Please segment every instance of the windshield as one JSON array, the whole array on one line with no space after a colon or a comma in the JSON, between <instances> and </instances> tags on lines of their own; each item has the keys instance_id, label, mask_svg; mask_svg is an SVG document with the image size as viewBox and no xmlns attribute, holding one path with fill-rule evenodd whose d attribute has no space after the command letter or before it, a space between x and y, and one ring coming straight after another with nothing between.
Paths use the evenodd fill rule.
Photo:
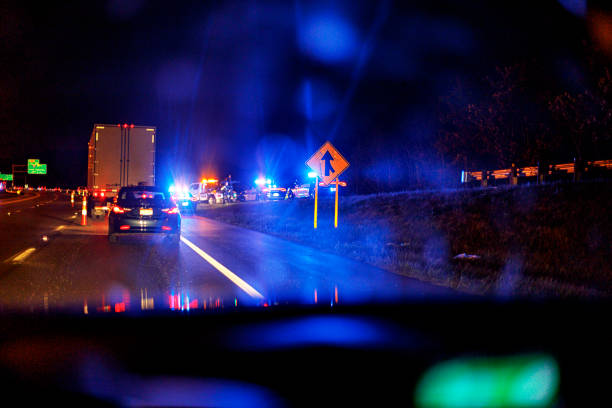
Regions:
<instances>
[{"instance_id":1,"label":"windshield","mask_svg":"<svg viewBox=\"0 0 612 408\"><path fill-rule=\"evenodd\" d=\"M27 315L56 312L87 319L93 315L113 316L199 313L218 316L231 310L249 322L249 312L292 307L308 312L321 307L330 313L347 306L374 313L379 306L413 306L407 316L418 315L418 305L448 307L476 302L486 309L495 304L538 303L565 305L609 300L612 293L612 18L609 2L576 0L459 1L327 0L190 1L84 1L61 7L55 2L9 1L2 5L0 95L0 317L13 312ZM464 390L472 382L466 381L453 389ZM474 406L503 406L485 401Z\"/></svg>"},{"instance_id":2,"label":"windshield","mask_svg":"<svg viewBox=\"0 0 612 408\"><path fill-rule=\"evenodd\" d=\"M248 6L229 1L213 5L168 5L165 13L146 2L134 2L133 9L111 6L100 11L83 5L63 14L49 6L10 6L9 51L30 50L33 60L11 59L11 72L20 73L6 95L26 95L6 101L7 142L1 145L0 168L3 231L24 233L3 247L8 264L24 270L43 263L61 282L65 268L96 274L96 265L112 265L128 293L152 292L169 309L173 294L209 303L211 298L238 304L243 295L253 305L285 301L292 304L344 301L371 303L408 300L425 294L453 299L468 295L507 298L607 295L610 250L609 189L612 154L610 135L610 50L606 12L598 3L578 8L553 0L541 4L476 2L462 9L441 1L432 5L369 1L283 4L266 1ZM29 288L32 299L47 295L59 304L81 304L85 298L99 300L115 287L116 278L94 287L62 285L52 294L34 277ZM178 207L179 223L165 224L165 212L151 216L160 223L119 224L119 210L135 206ZM138 233L179 236L178 252L170 257L158 254L146 265L133 266L148 249ZM96 236L113 236L116 225L118 237L136 239L138 255L126 261L123 247L90 242L90 236L76 233L82 228L94 228ZM55 262L67 241L77 236L82 253L70 266ZM0 301L25 310L31 301L11 293L11 274L0 274L6 294ZM165 264L164 278L135 282L128 277L140 267L160 274ZM32 112L38 119L23 130L24 112ZM241 279L239 285L216 268L217 263ZM210 276L221 289L200 291ZM29 237L48 236L43 248ZM63 118L50 128L45 115ZM152 103L142 104L143 91ZM152 39L133 48L140 38ZM85 15L93 22L81 27ZM33 83L49 84L34 90ZM113 61L123 61L119 72Z\"/></svg>"}]
</instances>

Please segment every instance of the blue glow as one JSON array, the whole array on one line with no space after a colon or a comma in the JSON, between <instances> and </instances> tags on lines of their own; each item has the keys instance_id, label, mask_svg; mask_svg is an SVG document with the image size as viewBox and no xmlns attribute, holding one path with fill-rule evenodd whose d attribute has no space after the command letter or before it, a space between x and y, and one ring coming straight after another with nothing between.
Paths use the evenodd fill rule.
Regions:
<instances>
[{"instance_id":1,"label":"blue glow","mask_svg":"<svg viewBox=\"0 0 612 408\"><path fill-rule=\"evenodd\" d=\"M309 120L312 119L312 89L311 82L312 81L308 80L304 82L303 87L303 106L305 115Z\"/></svg>"},{"instance_id":2,"label":"blue glow","mask_svg":"<svg viewBox=\"0 0 612 408\"><path fill-rule=\"evenodd\" d=\"M319 346L358 347L370 344L371 345L388 342L390 335L384 326L375 322L364 319L345 317L325 316L295 319L283 322L262 324L243 330L237 338L240 346L259 349L270 349Z\"/></svg>"},{"instance_id":3,"label":"blue glow","mask_svg":"<svg viewBox=\"0 0 612 408\"><path fill-rule=\"evenodd\" d=\"M309 172L308 174L308 178L315 178L317 177L317 173L315 172Z\"/></svg>"},{"instance_id":4,"label":"blue glow","mask_svg":"<svg viewBox=\"0 0 612 408\"><path fill-rule=\"evenodd\" d=\"M261 177L255 180L255 184L259 186L262 185L270 185L272 182L273 181L269 178L263 178Z\"/></svg>"},{"instance_id":5,"label":"blue glow","mask_svg":"<svg viewBox=\"0 0 612 408\"><path fill-rule=\"evenodd\" d=\"M581 17L585 17L587 13L587 4L586 0L559 0L559 3L568 11L577 16Z\"/></svg>"},{"instance_id":6,"label":"blue glow","mask_svg":"<svg viewBox=\"0 0 612 408\"><path fill-rule=\"evenodd\" d=\"M170 378L144 380L134 384L130 391L135 392L139 406L175 406L178 402L180 406L200 407L204 406L227 407L280 406L280 401L272 392L262 387L243 382L211 379Z\"/></svg>"},{"instance_id":7,"label":"blue glow","mask_svg":"<svg viewBox=\"0 0 612 408\"><path fill-rule=\"evenodd\" d=\"M327 118L335 112L338 106L338 96L332 85L326 81L319 79L305 79L301 86L301 91L297 94L301 97L298 100L298 108L308 120L322 120Z\"/></svg>"},{"instance_id":8,"label":"blue glow","mask_svg":"<svg viewBox=\"0 0 612 408\"><path fill-rule=\"evenodd\" d=\"M175 186L173 185L171 185L168 190L171 194L172 193L175 191Z\"/></svg>"},{"instance_id":9,"label":"blue glow","mask_svg":"<svg viewBox=\"0 0 612 408\"><path fill-rule=\"evenodd\" d=\"M330 14L319 14L306 21L299 34L299 45L303 52L316 59L326 62L334 63L343 61L349 59L355 54L357 47L357 36L352 26L341 17Z\"/></svg>"}]
</instances>

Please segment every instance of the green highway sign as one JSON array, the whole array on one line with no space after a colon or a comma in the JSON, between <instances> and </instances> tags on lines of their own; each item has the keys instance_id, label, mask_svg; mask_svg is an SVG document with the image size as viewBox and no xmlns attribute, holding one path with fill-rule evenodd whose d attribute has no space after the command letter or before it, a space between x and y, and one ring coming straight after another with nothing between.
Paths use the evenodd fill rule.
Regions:
<instances>
[{"instance_id":1,"label":"green highway sign","mask_svg":"<svg viewBox=\"0 0 612 408\"><path fill-rule=\"evenodd\" d=\"M27 172L29 174L47 174L47 166L48 165L39 163L39 159L28 159Z\"/></svg>"},{"instance_id":2,"label":"green highway sign","mask_svg":"<svg viewBox=\"0 0 612 408\"><path fill-rule=\"evenodd\" d=\"M12 181L13 179L13 175L11 174L6 174L0 173L0 180L8 181Z\"/></svg>"}]
</instances>

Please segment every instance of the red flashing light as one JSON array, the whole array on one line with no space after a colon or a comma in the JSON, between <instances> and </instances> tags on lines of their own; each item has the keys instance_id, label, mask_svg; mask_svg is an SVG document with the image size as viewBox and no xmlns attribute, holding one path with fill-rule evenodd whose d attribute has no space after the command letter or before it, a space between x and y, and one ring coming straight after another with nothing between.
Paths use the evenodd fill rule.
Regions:
<instances>
[{"instance_id":1,"label":"red flashing light","mask_svg":"<svg viewBox=\"0 0 612 408\"><path fill-rule=\"evenodd\" d=\"M142 194L141 198L144 199L148 198L147 197L147 195L146 194Z\"/></svg>"},{"instance_id":2,"label":"red flashing light","mask_svg":"<svg viewBox=\"0 0 612 408\"><path fill-rule=\"evenodd\" d=\"M130 226L128 225L121 225L120 228L120 230L129 230L130 228Z\"/></svg>"},{"instance_id":3,"label":"red flashing light","mask_svg":"<svg viewBox=\"0 0 612 408\"><path fill-rule=\"evenodd\" d=\"M94 192L93 195L95 197L97 197L98 193L96 192Z\"/></svg>"},{"instance_id":4,"label":"red flashing light","mask_svg":"<svg viewBox=\"0 0 612 408\"><path fill-rule=\"evenodd\" d=\"M132 124L131 123L130 128L134 128L135 126L136 125Z\"/></svg>"},{"instance_id":5,"label":"red flashing light","mask_svg":"<svg viewBox=\"0 0 612 408\"><path fill-rule=\"evenodd\" d=\"M162 226L162 230L166 231L170 231L172 228L168 226Z\"/></svg>"},{"instance_id":6,"label":"red flashing light","mask_svg":"<svg viewBox=\"0 0 612 408\"><path fill-rule=\"evenodd\" d=\"M116 125L119 127L121 127L121 125L119 124Z\"/></svg>"},{"instance_id":7,"label":"red flashing light","mask_svg":"<svg viewBox=\"0 0 612 408\"><path fill-rule=\"evenodd\" d=\"M125 303L123 302L119 303L115 303L115 311L116 313L125 312Z\"/></svg>"},{"instance_id":8,"label":"red flashing light","mask_svg":"<svg viewBox=\"0 0 612 408\"><path fill-rule=\"evenodd\" d=\"M104 197L105 195L104 191L103 193L102 191L100 194L101 197Z\"/></svg>"},{"instance_id":9,"label":"red flashing light","mask_svg":"<svg viewBox=\"0 0 612 408\"><path fill-rule=\"evenodd\" d=\"M127 122L126 124L123 125L124 128L127 128L128 126Z\"/></svg>"},{"instance_id":10,"label":"red flashing light","mask_svg":"<svg viewBox=\"0 0 612 408\"><path fill-rule=\"evenodd\" d=\"M171 207L173 208L162 209L162 212L169 214L178 214L179 212L179 211L178 207Z\"/></svg>"}]
</instances>

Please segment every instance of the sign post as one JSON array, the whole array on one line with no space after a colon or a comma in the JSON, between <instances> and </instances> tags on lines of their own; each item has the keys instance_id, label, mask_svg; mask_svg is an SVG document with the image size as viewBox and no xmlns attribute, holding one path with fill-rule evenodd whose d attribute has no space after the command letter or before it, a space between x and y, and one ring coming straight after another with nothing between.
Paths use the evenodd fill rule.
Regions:
<instances>
[{"instance_id":1,"label":"sign post","mask_svg":"<svg viewBox=\"0 0 612 408\"><path fill-rule=\"evenodd\" d=\"M323 186L327 186L335 180L336 187L335 196L335 204L334 227L337 228L338 210L338 176L349 167L349 163L328 140L316 151L306 163L316 174L315 193L314 228L317 229L318 193L319 177Z\"/></svg>"},{"instance_id":2,"label":"sign post","mask_svg":"<svg viewBox=\"0 0 612 408\"><path fill-rule=\"evenodd\" d=\"M317 229L317 219L318 213L317 215L318 207L318 175L315 180L315 194L314 213L314 229Z\"/></svg>"},{"instance_id":3,"label":"sign post","mask_svg":"<svg viewBox=\"0 0 612 408\"><path fill-rule=\"evenodd\" d=\"M339 185L338 178L336 178L335 183L335 202L334 221L334 228L337 228L338 224L338 203Z\"/></svg>"}]
</instances>

